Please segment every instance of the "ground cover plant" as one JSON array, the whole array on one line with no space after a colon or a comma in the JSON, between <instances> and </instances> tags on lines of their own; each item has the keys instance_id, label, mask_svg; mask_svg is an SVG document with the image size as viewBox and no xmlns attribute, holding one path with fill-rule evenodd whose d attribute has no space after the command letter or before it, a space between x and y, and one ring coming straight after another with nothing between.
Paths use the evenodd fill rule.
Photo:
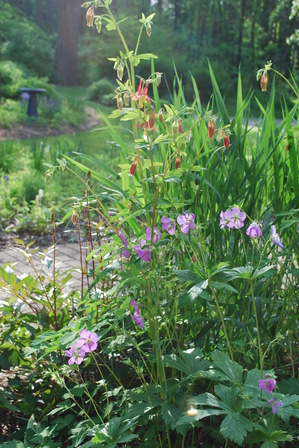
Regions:
<instances>
[{"instance_id":1,"label":"ground cover plant","mask_svg":"<svg viewBox=\"0 0 299 448\"><path fill-rule=\"evenodd\" d=\"M120 26L109 8L111 0L85 2L87 23L102 32L102 27L119 35L122 49L112 60L117 74L116 109L109 117L102 115L119 156L118 167L97 163L86 153L78 161L67 153L48 166L48 174L82 172L83 197L75 198L65 217L77 229L81 254L80 272L89 282L87 288L67 294L65 286L72 273L62 273L45 255L39 277L16 278L10 265L1 269L1 286L32 310L25 314L24 308L6 303L2 310L1 365L17 376L8 381L1 397L1 410L9 409L16 420L15 430L5 427L10 436L3 436L3 446L54 447L199 447L258 447L269 448L294 446L298 440L296 428L299 411L297 339L298 231L298 89L292 76L285 82L294 96L294 107L282 106L284 119L277 127L275 119L275 68L269 62L256 75L269 100L265 109L260 103L261 119L258 128L249 126L251 101L256 101L251 91L243 98L242 79L239 73L236 111L231 121L222 97L217 73L209 66L213 92L207 108L202 107L195 79L190 78L194 91L194 102L190 106L184 99L184 88L176 72L170 103L162 103L157 90L164 77L158 70L159 60L152 54L138 54L141 37L150 38L154 17L142 15L140 32L133 50L128 48ZM132 125L125 140L119 130L119 122ZM140 60L148 62L148 73L137 73ZM21 245L30 260L31 246ZM82 235L89 254L83 255ZM52 218L54 241L57 223Z\"/></svg>"}]
</instances>

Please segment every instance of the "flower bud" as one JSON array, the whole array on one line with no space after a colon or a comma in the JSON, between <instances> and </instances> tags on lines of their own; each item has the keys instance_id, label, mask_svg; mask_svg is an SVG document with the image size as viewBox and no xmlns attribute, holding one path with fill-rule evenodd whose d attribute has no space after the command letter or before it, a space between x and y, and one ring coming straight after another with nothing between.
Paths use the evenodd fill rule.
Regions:
<instances>
[{"instance_id":1,"label":"flower bud","mask_svg":"<svg viewBox=\"0 0 299 448\"><path fill-rule=\"evenodd\" d=\"M94 7L91 7L87 9L86 16L87 26L91 27L93 26L94 16Z\"/></svg>"},{"instance_id":2,"label":"flower bud","mask_svg":"<svg viewBox=\"0 0 299 448\"><path fill-rule=\"evenodd\" d=\"M74 210L72 216L72 222L74 226L77 222L77 212L78 211Z\"/></svg>"},{"instance_id":3,"label":"flower bud","mask_svg":"<svg viewBox=\"0 0 299 448\"><path fill-rule=\"evenodd\" d=\"M161 84L162 74L163 73L158 73L160 72L156 73L156 84L158 88L160 84Z\"/></svg>"},{"instance_id":4,"label":"flower bud","mask_svg":"<svg viewBox=\"0 0 299 448\"><path fill-rule=\"evenodd\" d=\"M133 176L135 173L137 166L139 158L139 156L137 156L132 163L130 169L130 174Z\"/></svg>"},{"instance_id":5,"label":"flower bud","mask_svg":"<svg viewBox=\"0 0 299 448\"><path fill-rule=\"evenodd\" d=\"M172 132L174 136L178 134L178 132L179 128L178 123L177 121L174 121L172 125Z\"/></svg>"},{"instance_id":6,"label":"flower bud","mask_svg":"<svg viewBox=\"0 0 299 448\"><path fill-rule=\"evenodd\" d=\"M223 142L226 149L228 148L230 144L229 137L222 129L222 132Z\"/></svg>"},{"instance_id":7,"label":"flower bud","mask_svg":"<svg viewBox=\"0 0 299 448\"><path fill-rule=\"evenodd\" d=\"M208 135L209 139L212 139L214 135L215 131L215 123L213 119L210 119L208 123Z\"/></svg>"},{"instance_id":8,"label":"flower bud","mask_svg":"<svg viewBox=\"0 0 299 448\"><path fill-rule=\"evenodd\" d=\"M192 262L195 263L196 261L196 257L194 254L192 257Z\"/></svg>"},{"instance_id":9,"label":"flower bud","mask_svg":"<svg viewBox=\"0 0 299 448\"><path fill-rule=\"evenodd\" d=\"M149 22L147 22L145 28L146 26L146 32L149 37L151 36L151 23Z\"/></svg>"},{"instance_id":10,"label":"flower bud","mask_svg":"<svg viewBox=\"0 0 299 448\"><path fill-rule=\"evenodd\" d=\"M124 96L124 103L127 108L129 105L130 95L127 93L125 93Z\"/></svg>"},{"instance_id":11,"label":"flower bud","mask_svg":"<svg viewBox=\"0 0 299 448\"><path fill-rule=\"evenodd\" d=\"M163 122L164 120L165 111L164 108L160 108L159 113L158 111L158 115L160 122Z\"/></svg>"},{"instance_id":12,"label":"flower bud","mask_svg":"<svg viewBox=\"0 0 299 448\"><path fill-rule=\"evenodd\" d=\"M286 144L285 151L288 152L289 150L289 143L287 142Z\"/></svg>"},{"instance_id":13,"label":"flower bud","mask_svg":"<svg viewBox=\"0 0 299 448\"><path fill-rule=\"evenodd\" d=\"M121 96L119 95L117 98L117 107L118 107L121 112L123 108L123 101Z\"/></svg>"},{"instance_id":14,"label":"flower bud","mask_svg":"<svg viewBox=\"0 0 299 448\"><path fill-rule=\"evenodd\" d=\"M117 75L120 81L122 80L124 69L123 64L120 62L117 67Z\"/></svg>"},{"instance_id":15,"label":"flower bud","mask_svg":"<svg viewBox=\"0 0 299 448\"><path fill-rule=\"evenodd\" d=\"M175 169L178 169L180 167L181 161L181 157L179 154L176 158L175 165Z\"/></svg>"},{"instance_id":16,"label":"flower bud","mask_svg":"<svg viewBox=\"0 0 299 448\"><path fill-rule=\"evenodd\" d=\"M149 114L149 118L148 123L149 129L153 129L154 128L155 118L155 111L153 110L151 110Z\"/></svg>"},{"instance_id":17,"label":"flower bud","mask_svg":"<svg viewBox=\"0 0 299 448\"><path fill-rule=\"evenodd\" d=\"M95 21L95 26L99 34L101 32L102 24L102 19L101 17L97 17Z\"/></svg>"},{"instance_id":18,"label":"flower bud","mask_svg":"<svg viewBox=\"0 0 299 448\"><path fill-rule=\"evenodd\" d=\"M267 91L268 78L266 74L267 73L263 73L261 77L260 83L261 87L262 92L263 91Z\"/></svg>"},{"instance_id":19,"label":"flower bud","mask_svg":"<svg viewBox=\"0 0 299 448\"><path fill-rule=\"evenodd\" d=\"M180 117L177 122L178 128L178 132L181 133L183 132L182 124L182 120Z\"/></svg>"}]
</instances>

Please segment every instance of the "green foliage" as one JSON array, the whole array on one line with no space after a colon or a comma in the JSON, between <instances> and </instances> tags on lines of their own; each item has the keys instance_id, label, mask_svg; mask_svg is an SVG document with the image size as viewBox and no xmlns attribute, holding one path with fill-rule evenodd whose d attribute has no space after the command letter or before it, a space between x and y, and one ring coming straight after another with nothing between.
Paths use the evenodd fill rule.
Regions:
<instances>
[{"instance_id":1,"label":"green foliage","mask_svg":"<svg viewBox=\"0 0 299 448\"><path fill-rule=\"evenodd\" d=\"M113 84L107 79L100 79L100 80L93 83L90 86L87 90L87 98L94 101L102 102L107 96L108 95L112 95L113 93L115 88Z\"/></svg>"},{"instance_id":2,"label":"green foliage","mask_svg":"<svg viewBox=\"0 0 299 448\"><path fill-rule=\"evenodd\" d=\"M9 60L25 66L36 75L43 77L52 77L54 66L54 55L53 36L48 35L30 20L17 8L7 2L2 2L0 6L0 44L1 50L0 52L2 60Z\"/></svg>"}]
</instances>

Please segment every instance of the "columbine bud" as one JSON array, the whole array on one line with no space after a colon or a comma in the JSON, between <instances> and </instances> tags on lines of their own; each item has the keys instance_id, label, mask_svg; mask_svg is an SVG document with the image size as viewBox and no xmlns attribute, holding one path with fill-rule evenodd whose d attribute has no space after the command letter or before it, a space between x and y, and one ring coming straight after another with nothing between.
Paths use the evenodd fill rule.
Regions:
<instances>
[{"instance_id":1,"label":"columbine bud","mask_svg":"<svg viewBox=\"0 0 299 448\"><path fill-rule=\"evenodd\" d=\"M195 263L196 261L196 257L194 254L192 257L192 262Z\"/></svg>"},{"instance_id":2,"label":"columbine bud","mask_svg":"<svg viewBox=\"0 0 299 448\"><path fill-rule=\"evenodd\" d=\"M91 27L93 26L94 16L94 7L91 7L87 9L86 16L87 26Z\"/></svg>"},{"instance_id":3,"label":"columbine bud","mask_svg":"<svg viewBox=\"0 0 299 448\"><path fill-rule=\"evenodd\" d=\"M289 150L289 143L287 142L286 144L285 151L288 152Z\"/></svg>"},{"instance_id":4,"label":"columbine bud","mask_svg":"<svg viewBox=\"0 0 299 448\"><path fill-rule=\"evenodd\" d=\"M118 107L121 112L123 108L123 101L121 96L119 95L117 98L117 107Z\"/></svg>"},{"instance_id":5,"label":"columbine bud","mask_svg":"<svg viewBox=\"0 0 299 448\"><path fill-rule=\"evenodd\" d=\"M145 26L146 28L146 32L149 37L151 36L151 23L147 22Z\"/></svg>"},{"instance_id":6,"label":"columbine bud","mask_svg":"<svg viewBox=\"0 0 299 448\"><path fill-rule=\"evenodd\" d=\"M181 161L181 157L180 155L176 157L175 165L175 169L178 169L180 167Z\"/></svg>"},{"instance_id":7,"label":"columbine bud","mask_svg":"<svg viewBox=\"0 0 299 448\"><path fill-rule=\"evenodd\" d=\"M122 63L119 63L117 67L117 75L120 81L121 81L123 76L124 68Z\"/></svg>"},{"instance_id":8,"label":"columbine bud","mask_svg":"<svg viewBox=\"0 0 299 448\"><path fill-rule=\"evenodd\" d=\"M164 108L160 108L159 113L158 111L158 115L160 122L163 122L164 120L165 111Z\"/></svg>"},{"instance_id":9,"label":"columbine bud","mask_svg":"<svg viewBox=\"0 0 299 448\"><path fill-rule=\"evenodd\" d=\"M223 142L226 149L228 148L230 143L229 138L229 137L222 129L222 132Z\"/></svg>"},{"instance_id":10,"label":"columbine bud","mask_svg":"<svg viewBox=\"0 0 299 448\"><path fill-rule=\"evenodd\" d=\"M179 129L178 122L176 121L174 121L172 125L172 132L174 136L177 135Z\"/></svg>"},{"instance_id":11,"label":"columbine bud","mask_svg":"<svg viewBox=\"0 0 299 448\"><path fill-rule=\"evenodd\" d=\"M263 91L267 91L268 78L266 74L267 73L263 73L260 80L261 90Z\"/></svg>"},{"instance_id":12,"label":"columbine bud","mask_svg":"<svg viewBox=\"0 0 299 448\"><path fill-rule=\"evenodd\" d=\"M160 84L161 84L162 74L163 73L158 73L160 72L156 73L156 84L158 88Z\"/></svg>"},{"instance_id":13,"label":"columbine bud","mask_svg":"<svg viewBox=\"0 0 299 448\"><path fill-rule=\"evenodd\" d=\"M102 24L102 19L101 17L97 17L95 21L95 26L99 34L101 32Z\"/></svg>"},{"instance_id":14,"label":"columbine bud","mask_svg":"<svg viewBox=\"0 0 299 448\"><path fill-rule=\"evenodd\" d=\"M124 103L127 108L129 105L130 95L127 93L125 93L124 96Z\"/></svg>"},{"instance_id":15,"label":"columbine bud","mask_svg":"<svg viewBox=\"0 0 299 448\"><path fill-rule=\"evenodd\" d=\"M77 222L77 211L74 210L72 216L72 222L74 226Z\"/></svg>"},{"instance_id":16,"label":"columbine bud","mask_svg":"<svg viewBox=\"0 0 299 448\"><path fill-rule=\"evenodd\" d=\"M130 174L133 176L135 173L137 166L139 158L139 156L137 156L134 160L132 164L131 165L130 170Z\"/></svg>"},{"instance_id":17,"label":"columbine bud","mask_svg":"<svg viewBox=\"0 0 299 448\"><path fill-rule=\"evenodd\" d=\"M209 139L212 139L214 135L215 129L215 124L214 120L210 119L208 123L208 135Z\"/></svg>"},{"instance_id":18,"label":"columbine bud","mask_svg":"<svg viewBox=\"0 0 299 448\"><path fill-rule=\"evenodd\" d=\"M178 132L181 133L183 132L182 124L182 120L180 117L177 122L178 128Z\"/></svg>"},{"instance_id":19,"label":"columbine bud","mask_svg":"<svg viewBox=\"0 0 299 448\"><path fill-rule=\"evenodd\" d=\"M153 129L154 128L155 118L155 112L154 110L150 110L148 123L149 129Z\"/></svg>"}]
</instances>

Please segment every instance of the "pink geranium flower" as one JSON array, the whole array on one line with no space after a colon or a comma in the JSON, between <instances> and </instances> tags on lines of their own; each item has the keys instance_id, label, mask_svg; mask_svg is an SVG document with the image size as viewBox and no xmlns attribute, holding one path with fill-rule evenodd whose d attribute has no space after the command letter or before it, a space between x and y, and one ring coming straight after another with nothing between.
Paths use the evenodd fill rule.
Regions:
<instances>
[{"instance_id":1,"label":"pink geranium flower","mask_svg":"<svg viewBox=\"0 0 299 448\"><path fill-rule=\"evenodd\" d=\"M188 213L189 212L185 211L184 215L179 215L177 218L177 222L181 227L181 229L182 233L187 234L194 228L194 223L195 215L192 213L188 214Z\"/></svg>"},{"instance_id":2,"label":"pink geranium flower","mask_svg":"<svg viewBox=\"0 0 299 448\"><path fill-rule=\"evenodd\" d=\"M88 331L89 330L82 330L80 333L80 337L76 342L76 346L81 349L86 353L93 351L95 351L97 348L98 337L96 333Z\"/></svg>"}]
</instances>

